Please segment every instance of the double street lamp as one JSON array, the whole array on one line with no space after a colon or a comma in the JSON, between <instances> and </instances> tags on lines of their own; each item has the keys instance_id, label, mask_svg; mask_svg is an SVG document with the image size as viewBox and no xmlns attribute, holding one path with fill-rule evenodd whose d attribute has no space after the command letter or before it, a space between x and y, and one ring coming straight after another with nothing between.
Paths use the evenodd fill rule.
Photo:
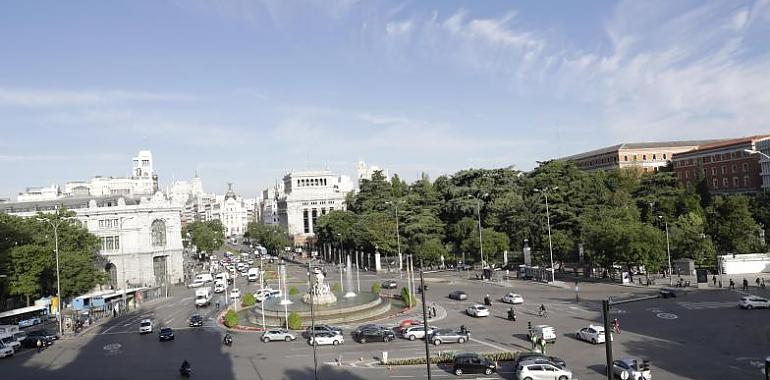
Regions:
<instances>
[{"instance_id":1,"label":"double street lamp","mask_svg":"<svg viewBox=\"0 0 770 380\"><path fill-rule=\"evenodd\" d=\"M667 222L662 215L659 215L658 218L663 221L665 225L666 239L667 244L668 266L669 278L670 286L673 285L673 277L671 259L669 232L669 231Z\"/></svg>"},{"instance_id":2,"label":"double street lamp","mask_svg":"<svg viewBox=\"0 0 770 380\"><path fill-rule=\"evenodd\" d=\"M66 221L76 219L73 217L56 218L55 220L39 217L35 219L40 222L44 222L50 224L54 232L55 247L54 249L56 262L57 284L58 315L59 334L63 337L63 306L64 304L61 297L60 274L60 265L58 243L58 229L61 224Z\"/></svg>"},{"instance_id":3,"label":"double street lamp","mask_svg":"<svg viewBox=\"0 0 770 380\"><path fill-rule=\"evenodd\" d=\"M400 233L399 226L398 205L398 201L386 201L385 204L393 204L395 208L396 228L397 245L397 249L399 264L399 273L402 279L403 260L400 246Z\"/></svg>"},{"instance_id":4,"label":"double street lamp","mask_svg":"<svg viewBox=\"0 0 770 380\"><path fill-rule=\"evenodd\" d=\"M548 199L548 191L553 191L558 190L558 185L550 188L546 187L542 189L533 189L534 192L542 193L545 198L546 211L547 221L547 227L549 243L550 260L551 282L555 281L555 271L553 258L552 239L551 234L550 219Z\"/></svg>"},{"instance_id":5,"label":"double street lamp","mask_svg":"<svg viewBox=\"0 0 770 380\"><path fill-rule=\"evenodd\" d=\"M477 215L478 225L480 249L480 256L482 264L482 269L487 268L486 262L484 257L483 246L482 227L481 223L480 206L480 199L475 197L471 195L468 195L468 198L475 198L477 207ZM486 193L482 196L487 196L490 194Z\"/></svg>"}]
</instances>

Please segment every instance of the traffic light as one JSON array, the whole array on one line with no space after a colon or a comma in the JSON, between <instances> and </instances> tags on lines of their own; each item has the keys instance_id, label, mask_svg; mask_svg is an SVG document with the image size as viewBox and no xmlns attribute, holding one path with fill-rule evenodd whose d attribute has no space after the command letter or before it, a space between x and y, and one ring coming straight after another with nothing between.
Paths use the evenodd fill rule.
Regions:
<instances>
[{"instance_id":1,"label":"traffic light","mask_svg":"<svg viewBox=\"0 0 770 380\"><path fill-rule=\"evenodd\" d=\"M643 360L642 366L642 370L645 371L649 371L650 369L650 364L649 360Z\"/></svg>"},{"instance_id":2,"label":"traffic light","mask_svg":"<svg viewBox=\"0 0 770 380\"><path fill-rule=\"evenodd\" d=\"M532 331L532 323L533 322L529 321L527 322L528 330L528 331Z\"/></svg>"}]
</instances>

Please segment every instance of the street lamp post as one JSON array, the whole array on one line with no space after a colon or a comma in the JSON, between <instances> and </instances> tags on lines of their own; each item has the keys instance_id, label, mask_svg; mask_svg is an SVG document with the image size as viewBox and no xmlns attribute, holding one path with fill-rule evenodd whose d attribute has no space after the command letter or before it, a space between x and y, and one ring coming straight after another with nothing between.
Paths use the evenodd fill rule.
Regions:
<instances>
[{"instance_id":1,"label":"street lamp post","mask_svg":"<svg viewBox=\"0 0 770 380\"><path fill-rule=\"evenodd\" d=\"M127 310L127 299L126 290L128 283L126 276L124 249L123 250L124 245L122 241L121 242L123 230L123 225L126 220L134 219L134 217L119 217L119 235L118 242L119 240L121 258L122 266L123 282L122 291L123 289L122 295L123 311Z\"/></svg>"},{"instance_id":2,"label":"street lamp post","mask_svg":"<svg viewBox=\"0 0 770 380\"><path fill-rule=\"evenodd\" d=\"M662 217L664 216L658 216L658 218L664 221L665 227L666 237L667 247L668 263L669 281L670 285L673 285L673 277L671 261L670 242L669 235L669 231L667 221Z\"/></svg>"},{"instance_id":3,"label":"street lamp post","mask_svg":"<svg viewBox=\"0 0 770 380\"><path fill-rule=\"evenodd\" d=\"M393 204L395 208L396 228L397 246L397 250L399 262L399 272L400 278L403 278L402 272L403 268L403 260L401 251L400 246L400 233L399 224L398 207L398 203L394 201ZM385 204L390 204L391 202L389 201Z\"/></svg>"},{"instance_id":4,"label":"street lamp post","mask_svg":"<svg viewBox=\"0 0 770 380\"><path fill-rule=\"evenodd\" d=\"M61 296L60 275L59 248L58 250L58 228L63 221L75 219L71 217L66 217L64 218L58 218L56 222L51 221L51 219L45 218L37 218L37 221L49 223L52 227L54 232L55 248L56 267L57 277L57 288L58 310L58 318L59 332L60 336L63 336L63 304Z\"/></svg>"},{"instance_id":5,"label":"street lamp post","mask_svg":"<svg viewBox=\"0 0 770 380\"><path fill-rule=\"evenodd\" d=\"M480 199L476 198L477 207L478 229L479 233L480 253L480 257L483 270L487 265L484 257L483 246L482 227L481 223L480 206ZM468 195L469 198L474 198L472 195ZM488 195L487 193L482 196Z\"/></svg>"},{"instance_id":6,"label":"street lamp post","mask_svg":"<svg viewBox=\"0 0 770 380\"><path fill-rule=\"evenodd\" d=\"M553 258L552 239L551 235L550 218L548 199L548 191L558 190L558 186L554 186L552 189L547 187L541 190L539 189L534 189L535 192L543 192L545 199L546 210L547 222L547 227L549 243L550 262L551 282L555 281L555 271Z\"/></svg>"}]
</instances>

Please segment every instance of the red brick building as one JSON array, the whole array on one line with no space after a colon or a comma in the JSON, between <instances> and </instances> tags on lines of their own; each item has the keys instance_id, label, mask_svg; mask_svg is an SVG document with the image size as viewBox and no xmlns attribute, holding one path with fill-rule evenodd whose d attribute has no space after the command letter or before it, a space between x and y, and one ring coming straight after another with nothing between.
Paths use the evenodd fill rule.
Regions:
<instances>
[{"instance_id":1,"label":"red brick building","mask_svg":"<svg viewBox=\"0 0 770 380\"><path fill-rule=\"evenodd\" d=\"M770 135L758 135L722 141L701 145L694 149L672 155L673 168L680 182L689 189L693 189L701 179L705 179L705 183L712 194L755 193L762 189L761 167L759 163L764 161L760 154L748 154L745 150L757 150L757 144L770 140Z\"/></svg>"}]
</instances>

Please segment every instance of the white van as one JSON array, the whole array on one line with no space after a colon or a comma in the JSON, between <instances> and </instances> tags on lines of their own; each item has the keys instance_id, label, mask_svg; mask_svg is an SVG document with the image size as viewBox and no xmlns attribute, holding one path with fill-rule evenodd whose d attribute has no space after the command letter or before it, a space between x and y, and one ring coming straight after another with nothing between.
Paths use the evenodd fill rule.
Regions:
<instances>
[{"instance_id":1,"label":"white van","mask_svg":"<svg viewBox=\"0 0 770 380\"><path fill-rule=\"evenodd\" d=\"M272 293L276 291L270 288L265 288L263 289L257 290L257 292L253 294L258 302L262 302L266 299L269 298Z\"/></svg>"},{"instance_id":2,"label":"white van","mask_svg":"<svg viewBox=\"0 0 770 380\"><path fill-rule=\"evenodd\" d=\"M213 281L213 277L211 273L203 273L196 275L195 280L196 281L210 282Z\"/></svg>"},{"instance_id":3,"label":"white van","mask_svg":"<svg viewBox=\"0 0 770 380\"><path fill-rule=\"evenodd\" d=\"M0 334L0 341L4 346L9 347L15 352L21 350L21 343L15 338L14 333L8 332L10 333L6 333Z\"/></svg>"},{"instance_id":4,"label":"white van","mask_svg":"<svg viewBox=\"0 0 770 380\"><path fill-rule=\"evenodd\" d=\"M249 283L250 282L255 282L259 279L260 273L259 268L250 268L247 274Z\"/></svg>"},{"instance_id":5,"label":"white van","mask_svg":"<svg viewBox=\"0 0 770 380\"><path fill-rule=\"evenodd\" d=\"M216 279L214 285L214 292L217 293L221 293L225 291L226 289L226 285L224 281L219 279Z\"/></svg>"},{"instance_id":6,"label":"white van","mask_svg":"<svg viewBox=\"0 0 770 380\"><path fill-rule=\"evenodd\" d=\"M555 328L551 326L547 325L534 325L528 335L528 339L529 338L534 335L534 336L539 338L542 337L546 342L551 343L555 343L556 337Z\"/></svg>"},{"instance_id":7,"label":"white van","mask_svg":"<svg viewBox=\"0 0 770 380\"><path fill-rule=\"evenodd\" d=\"M10 347L5 345L1 342L0 343L0 357L4 358L9 356L13 356L14 352L13 348Z\"/></svg>"}]
</instances>

